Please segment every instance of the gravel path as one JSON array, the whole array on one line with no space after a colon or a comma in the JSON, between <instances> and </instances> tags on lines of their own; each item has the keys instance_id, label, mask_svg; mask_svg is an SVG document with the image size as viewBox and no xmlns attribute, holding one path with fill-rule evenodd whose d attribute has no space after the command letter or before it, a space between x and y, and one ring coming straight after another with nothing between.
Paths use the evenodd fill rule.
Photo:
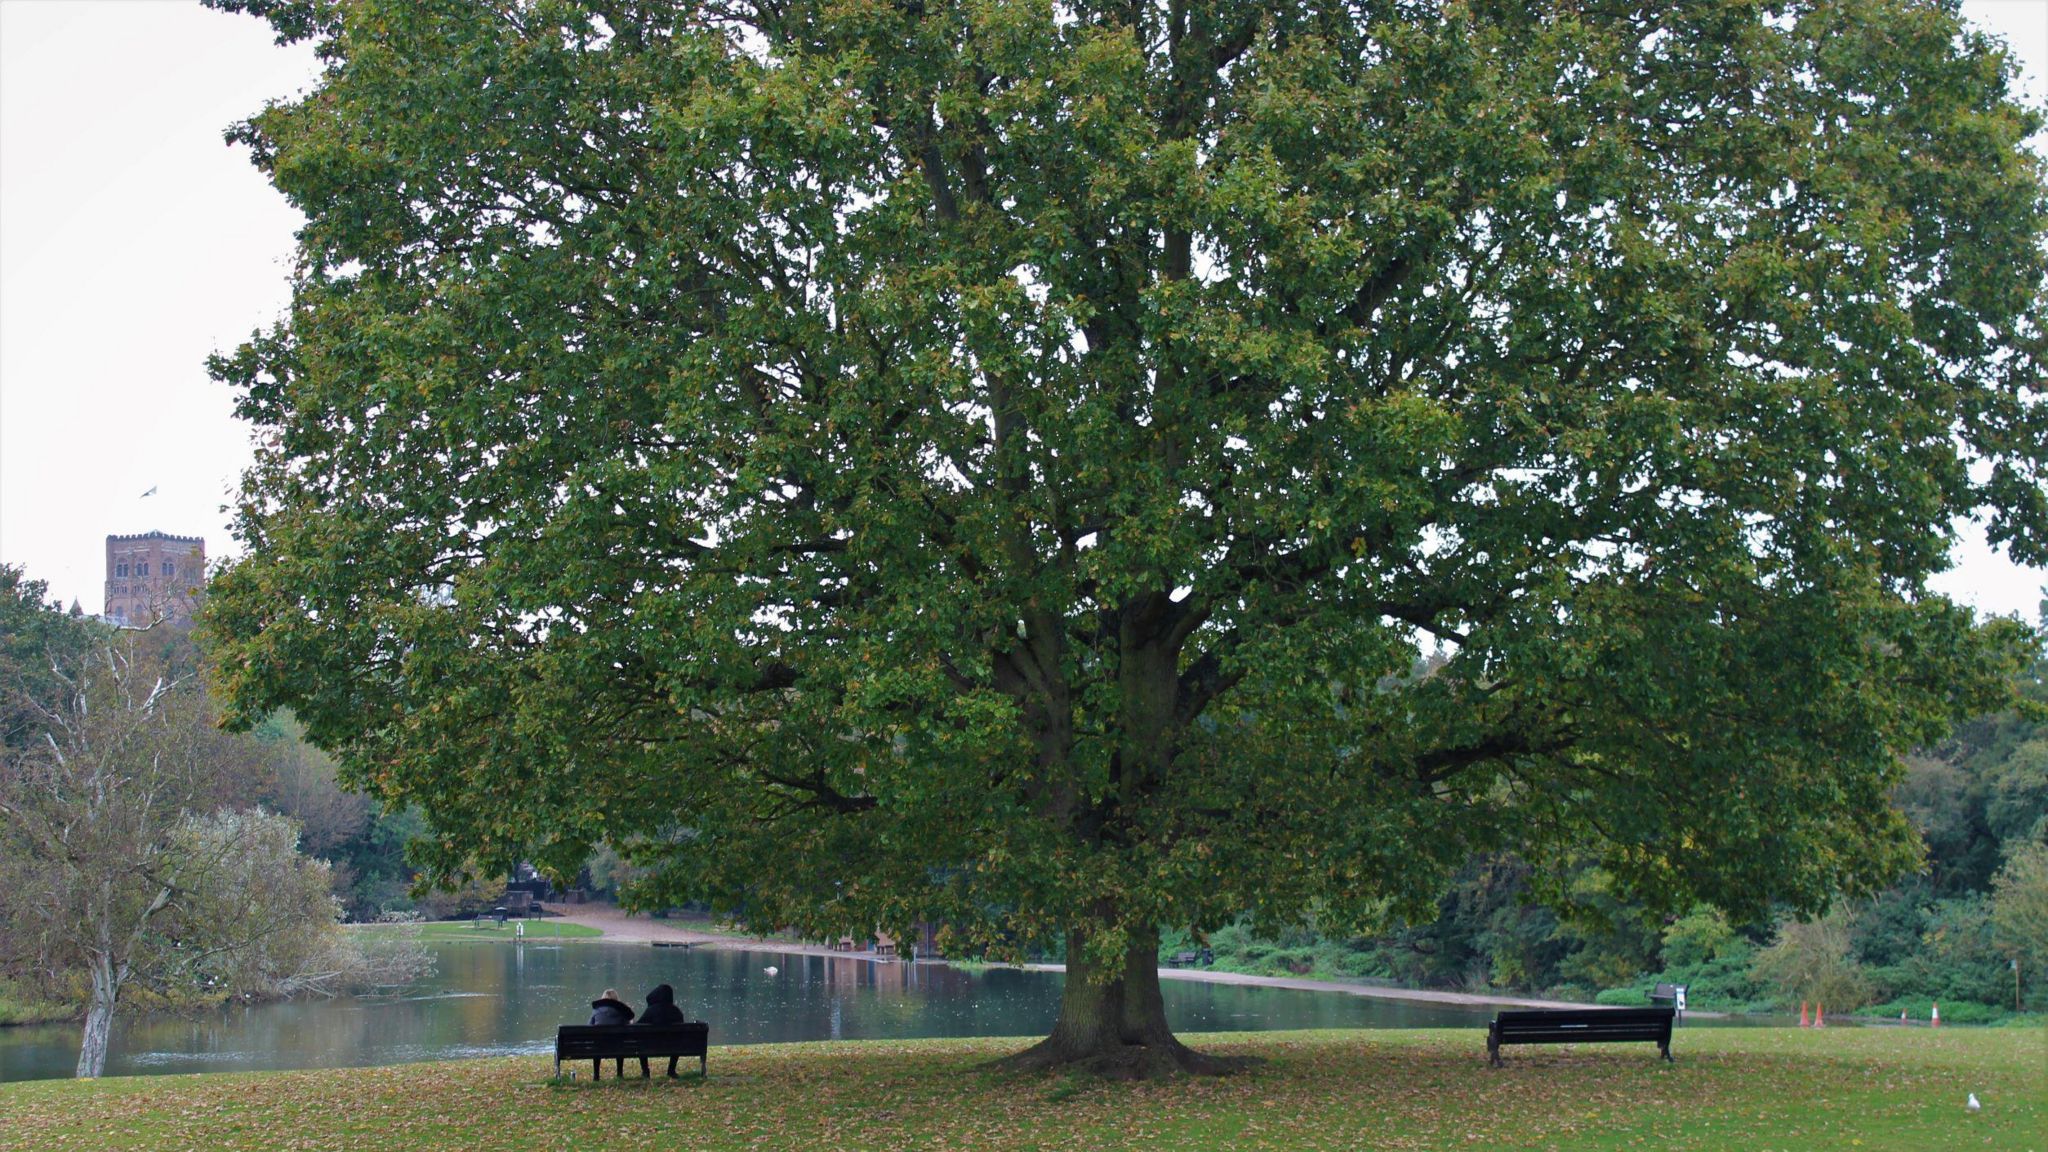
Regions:
<instances>
[{"instance_id":1,"label":"gravel path","mask_svg":"<svg viewBox=\"0 0 2048 1152\"><path fill-rule=\"evenodd\" d=\"M609 905L553 905L562 909L561 920L602 930L605 940L618 943L658 943L700 946L729 950L831 956L889 963L896 960L876 957L872 952L836 952L825 946L787 938L742 936L706 930L693 921L656 920L645 916L629 914ZM1503 995L1481 995L1446 991L1407 989L1289 977L1262 976L1203 969L1161 968L1161 979L1259 986L1323 992L1337 992L1377 999L1454 1005L1546 1008L1585 1006L1580 1004ZM1029 964L1021 967L1033 971L1064 972L1063 964ZM1709 1013L1687 1013L1700 1017Z\"/></svg>"},{"instance_id":2,"label":"gravel path","mask_svg":"<svg viewBox=\"0 0 2048 1152\"><path fill-rule=\"evenodd\" d=\"M613 906L596 904L570 905L554 904L549 909L561 909L560 921L600 929L608 942L636 944L662 943L714 947L727 950L789 953L874 959L873 954L836 952L825 946L782 937L756 937L709 930L702 921L658 920L642 915L625 913Z\"/></svg>"}]
</instances>

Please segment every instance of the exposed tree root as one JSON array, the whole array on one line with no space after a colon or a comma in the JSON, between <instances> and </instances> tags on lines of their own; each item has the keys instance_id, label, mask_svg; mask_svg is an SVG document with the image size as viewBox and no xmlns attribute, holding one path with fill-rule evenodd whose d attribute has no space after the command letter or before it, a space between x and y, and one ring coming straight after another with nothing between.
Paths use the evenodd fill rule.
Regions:
<instances>
[{"instance_id":1,"label":"exposed tree root","mask_svg":"<svg viewBox=\"0 0 2048 1152\"><path fill-rule=\"evenodd\" d=\"M1128 930L1124 953L1105 966L1086 949L1087 932L1079 927L1068 930L1068 954L1060 1017L1048 1037L1034 1046L990 1065L999 1070L1032 1072L1063 1071L1110 1080L1154 1080L1186 1075L1222 1077L1261 1064L1259 1057L1217 1057L1190 1049L1175 1037L1168 1023L1157 971L1158 934L1156 928L1145 926Z\"/></svg>"},{"instance_id":2,"label":"exposed tree root","mask_svg":"<svg viewBox=\"0 0 2048 1152\"><path fill-rule=\"evenodd\" d=\"M1080 1049L1060 1041L1055 1036L1020 1052L993 1062L988 1066L999 1071L1032 1072L1065 1071L1112 1081L1167 1079L1183 1075L1227 1076L1262 1065L1264 1059L1250 1056L1228 1057L1199 1052L1171 1038L1163 1043L1123 1043L1095 1049Z\"/></svg>"}]
</instances>

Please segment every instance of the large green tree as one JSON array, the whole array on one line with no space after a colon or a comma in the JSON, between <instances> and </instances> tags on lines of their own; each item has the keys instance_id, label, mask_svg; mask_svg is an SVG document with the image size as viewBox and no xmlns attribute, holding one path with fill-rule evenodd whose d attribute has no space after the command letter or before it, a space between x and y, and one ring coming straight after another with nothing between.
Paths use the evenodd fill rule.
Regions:
<instances>
[{"instance_id":1,"label":"large green tree","mask_svg":"<svg viewBox=\"0 0 2048 1152\"><path fill-rule=\"evenodd\" d=\"M216 0L320 45L321 81L231 132L307 217L289 317L216 365L261 439L237 528L248 553L217 582L210 611L225 688L246 722L288 704L358 782L428 813L441 872L533 854L568 869L602 839L653 867L648 898L705 897L756 922L827 929L939 919L990 942L1064 941L1069 975L1053 1034L1019 1061L1143 1071L1206 1065L1167 1029L1154 961L1160 925L1206 930L1240 914L1341 925L1417 910L1477 850L1594 862L1649 899L1816 905L1908 866L1914 842L1887 798L1903 750L2000 701L2034 637L1929 595L1955 516L1979 510L2013 556L2048 560L2042 165L2019 146L2042 117L2013 103L2002 50L1923 0L1223 3Z\"/></svg>"}]
</instances>

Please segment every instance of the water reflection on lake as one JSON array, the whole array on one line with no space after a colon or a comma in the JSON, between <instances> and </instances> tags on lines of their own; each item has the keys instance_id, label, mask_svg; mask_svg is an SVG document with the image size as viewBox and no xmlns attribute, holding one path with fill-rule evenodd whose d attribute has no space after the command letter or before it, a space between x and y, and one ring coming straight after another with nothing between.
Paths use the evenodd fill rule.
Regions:
<instances>
[{"instance_id":1,"label":"water reflection on lake","mask_svg":"<svg viewBox=\"0 0 2048 1152\"><path fill-rule=\"evenodd\" d=\"M711 1021L713 1046L806 1040L1043 1035L1055 1022L1062 975L997 968L973 974L938 964L877 963L855 958L668 948L592 942L510 944L493 942L436 944L437 973L400 996L307 1001L228 1009L188 1018L123 1018L116 1023L107 1075L374 1065L551 1051L555 1026L586 1021L589 1001L611 986L637 1008L655 984L670 982L687 1017ZM1489 1010L1368 999L1344 994L1165 980L1165 1003L1174 1028L1184 1032L1319 1028L1482 1026ZM75 1067L79 1031L75 1025L0 1028L0 1081L70 1076Z\"/></svg>"}]
</instances>

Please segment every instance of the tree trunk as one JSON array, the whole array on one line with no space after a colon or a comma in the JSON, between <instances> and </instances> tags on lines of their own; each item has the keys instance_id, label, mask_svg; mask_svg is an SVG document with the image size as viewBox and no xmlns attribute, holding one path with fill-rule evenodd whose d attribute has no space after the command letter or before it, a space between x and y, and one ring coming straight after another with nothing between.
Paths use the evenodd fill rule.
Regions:
<instances>
[{"instance_id":1,"label":"tree trunk","mask_svg":"<svg viewBox=\"0 0 2048 1152\"><path fill-rule=\"evenodd\" d=\"M1085 953L1085 936L1078 930L1068 932L1066 974L1060 1014L1051 1034L1035 1046L999 1062L999 1066L1023 1070L1074 1069L1113 1079L1148 1079L1183 1073L1223 1075L1248 1067L1253 1060L1210 1056L1188 1048L1175 1038L1166 1019L1157 968L1158 930L1133 931L1121 964L1108 968L1090 961Z\"/></svg>"},{"instance_id":2,"label":"tree trunk","mask_svg":"<svg viewBox=\"0 0 2048 1152\"><path fill-rule=\"evenodd\" d=\"M107 1054L112 1023L122 975L109 955L99 952L93 956L91 967L92 983L76 1074L77 1078L97 1078L102 1074Z\"/></svg>"}]
</instances>

